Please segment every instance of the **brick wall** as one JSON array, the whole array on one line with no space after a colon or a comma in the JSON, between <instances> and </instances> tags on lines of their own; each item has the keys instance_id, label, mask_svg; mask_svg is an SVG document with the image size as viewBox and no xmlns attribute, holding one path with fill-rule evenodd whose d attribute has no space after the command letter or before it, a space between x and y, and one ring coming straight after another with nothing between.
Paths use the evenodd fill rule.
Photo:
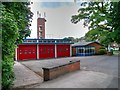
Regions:
<instances>
[{"instance_id":1,"label":"brick wall","mask_svg":"<svg viewBox=\"0 0 120 90\"><path fill-rule=\"evenodd\" d=\"M39 27L41 24L42 28L42 38L45 38L45 23L47 21L43 18L38 18L37 21L37 38L39 38Z\"/></svg>"},{"instance_id":2,"label":"brick wall","mask_svg":"<svg viewBox=\"0 0 120 90\"><path fill-rule=\"evenodd\" d=\"M95 52L98 53L98 50L102 47L104 46L101 45L96 43L92 43L87 46L94 46L95 48Z\"/></svg>"},{"instance_id":3,"label":"brick wall","mask_svg":"<svg viewBox=\"0 0 120 90\"><path fill-rule=\"evenodd\" d=\"M46 81L56 78L61 75L71 72L78 70L80 70L80 61L75 61L77 62L70 62L67 64L53 68L48 68L50 69L46 68L43 68L43 71L44 75L43 73L44 77L44 81Z\"/></svg>"},{"instance_id":4,"label":"brick wall","mask_svg":"<svg viewBox=\"0 0 120 90\"><path fill-rule=\"evenodd\" d=\"M76 62L68 65L66 65L67 70L70 72L75 71L80 69L80 62Z\"/></svg>"}]
</instances>

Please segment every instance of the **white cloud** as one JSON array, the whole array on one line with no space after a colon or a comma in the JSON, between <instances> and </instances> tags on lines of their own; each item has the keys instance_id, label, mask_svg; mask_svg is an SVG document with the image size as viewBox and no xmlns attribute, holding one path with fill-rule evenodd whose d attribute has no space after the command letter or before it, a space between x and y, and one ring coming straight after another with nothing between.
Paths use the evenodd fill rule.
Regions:
<instances>
[{"instance_id":1,"label":"white cloud","mask_svg":"<svg viewBox=\"0 0 120 90\"><path fill-rule=\"evenodd\" d=\"M37 11L39 11L43 14L45 11L46 13L46 21L47 19L46 26L46 38L62 38L71 36L76 38L81 37L83 37L88 30L89 29L85 28L84 27L82 24L82 22L80 22L77 24L75 24L71 23L71 16L76 14L78 9L80 8L77 5L73 4L71 4L71 6L68 5L57 8L50 8L42 7L41 8L40 3L36 3L38 2L34 3L33 3L32 7L32 11L34 12L33 20L31 29L32 29L31 37L34 38L38 37L37 36Z\"/></svg>"}]
</instances>

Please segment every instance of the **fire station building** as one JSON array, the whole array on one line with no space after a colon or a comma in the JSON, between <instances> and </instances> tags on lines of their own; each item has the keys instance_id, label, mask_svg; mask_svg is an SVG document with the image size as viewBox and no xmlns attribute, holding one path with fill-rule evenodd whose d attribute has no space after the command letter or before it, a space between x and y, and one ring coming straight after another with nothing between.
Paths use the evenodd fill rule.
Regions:
<instances>
[{"instance_id":1,"label":"fire station building","mask_svg":"<svg viewBox=\"0 0 120 90\"><path fill-rule=\"evenodd\" d=\"M66 41L62 39L24 39L24 42L22 44L18 44L18 48L16 50L16 60L31 60L40 59L51 58L64 57L68 57L72 56L71 51L72 53L71 49L72 51L71 44L73 44L69 41Z\"/></svg>"},{"instance_id":2,"label":"fire station building","mask_svg":"<svg viewBox=\"0 0 120 90\"><path fill-rule=\"evenodd\" d=\"M82 42L79 42L72 44L72 56L89 56L93 55L98 54L98 50L102 47L104 46L99 43L95 41L93 42L80 41Z\"/></svg>"}]
</instances>

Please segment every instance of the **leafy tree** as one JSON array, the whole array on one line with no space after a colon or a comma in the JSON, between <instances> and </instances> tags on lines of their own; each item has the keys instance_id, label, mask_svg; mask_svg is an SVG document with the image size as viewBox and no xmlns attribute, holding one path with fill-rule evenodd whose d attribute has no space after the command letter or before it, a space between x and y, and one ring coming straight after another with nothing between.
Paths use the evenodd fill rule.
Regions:
<instances>
[{"instance_id":1,"label":"leafy tree","mask_svg":"<svg viewBox=\"0 0 120 90\"><path fill-rule=\"evenodd\" d=\"M13 68L14 62L15 48L17 47L16 43L21 42L24 37L29 36L30 32L29 25L30 27L30 22L32 18L32 12L31 12L29 7L27 6L31 3L25 2L12 2L6 3L8 2L2 2L0 6L2 17L0 17L1 22L2 26L2 30L1 29L0 31L2 31L2 87L3 90L7 90L11 89L12 83L13 85L14 75Z\"/></svg>"},{"instance_id":2,"label":"leafy tree","mask_svg":"<svg viewBox=\"0 0 120 90\"><path fill-rule=\"evenodd\" d=\"M101 43L105 46L107 47L109 43L110 44L111 43L109 42L114 42L114 40L112 41L112 40L111 36L112 38L111 34L112 36L111 32L110 32L106 30L99 30L95 29L97 30L91 30L86 33L85 37L86 41L100 41L100 43Z\"/></svg>"},{"instance_id":3,"label":"leafy tree","mask_svg":"<svg viewBox=\"0 0 120 90\"><path fill-rule=\"evenodd\" d=\"M69 41L70 41L74 43L75 43L79 41L81 40L78 38L70 37L66 37L62 39Z\"/></svg>"},{"instance_id":4,"label":"leafy tree","mask_svg":"<svg viewBox=\"0 0 120 90\"><path fill-rule=\"evenodd\" d=\"M73 41L74 41L74 37L67 37L63 38L64 40Z\"/></svg>"},{"instance_id":5,"label":"leafy tree","mask_svg":"<svg viewBox=\"0 0 120 90\"><path fill-rule=\"evenodd\" d=\"M86 40L90 41L93 40L97 40L105 44L106 45L110 44L110 43L115 41L115 42L119 43L120 41L119 42L120 37L118 37L118 34L120 34L120 29L119 31L120 24L119 26L120 22L120 2L85 2L81 4L81 8L78 10L78 14L77 15L73 15L71 21L71 22L76 24L77 23L82 20L84 20L84 26L88 26L89 27L89 31L86 35Z\"/></svg>"},{"instance_id":6,"label":"leafy tree","mask_svg":"<svg viewBox=\"0 0 120 90\"><path fill-rule=\"evenodd\" d=\"M31 26L30 22L31 24L33 14L30 10L30 7L27 6L31 4L28 2L16 2L12 3L14 2L10 2L8 3L4 2L3 5L5 6L6 10L6 11L10 12L8 11L12 11L14 15L14 17L18 25L19 31L19 35L20 35L18 39L17 38L17 42L21 41L23 38L29 36L31 32L29 28Z\"/></svg>"},{"instance_id":7,"label":"leafy tree","mask_svg":"<svg viewBox=\"0 0 120 90\"><path fill-rule=\"evenodd\" d=\"M111 13L112 17L112 21L110 22L113 28L113 31L112 36L117 43L120 44L120 1L118 2L112 2L113 9Z\"/></svg>"}]
</instances>

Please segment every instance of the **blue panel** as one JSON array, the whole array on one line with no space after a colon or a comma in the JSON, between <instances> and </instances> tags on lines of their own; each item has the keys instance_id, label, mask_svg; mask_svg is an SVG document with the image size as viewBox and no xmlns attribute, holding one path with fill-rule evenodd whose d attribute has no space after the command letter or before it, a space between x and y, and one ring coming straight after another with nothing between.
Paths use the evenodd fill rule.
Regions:
<instances>
[{"instance_id":1,"label":"blue panel","mask_svg":"<svg viewBox=\"0 0 120 90\"><path fill-rule=\"evenodd\" d=\"M74 44L70 41L69 41L62 39L23 39L23 43L21 44Z\"/></svg>"},{"instance_id":2,"label":"blue panel","mask_svg":"<svg viewBox=\"0 0 120 90\"><path fill-rule=\"evenodd\" d=\"M80 53L76 54L76 56L91 56L95 54L93 53Z\"/></svg>"}]
</instances>

